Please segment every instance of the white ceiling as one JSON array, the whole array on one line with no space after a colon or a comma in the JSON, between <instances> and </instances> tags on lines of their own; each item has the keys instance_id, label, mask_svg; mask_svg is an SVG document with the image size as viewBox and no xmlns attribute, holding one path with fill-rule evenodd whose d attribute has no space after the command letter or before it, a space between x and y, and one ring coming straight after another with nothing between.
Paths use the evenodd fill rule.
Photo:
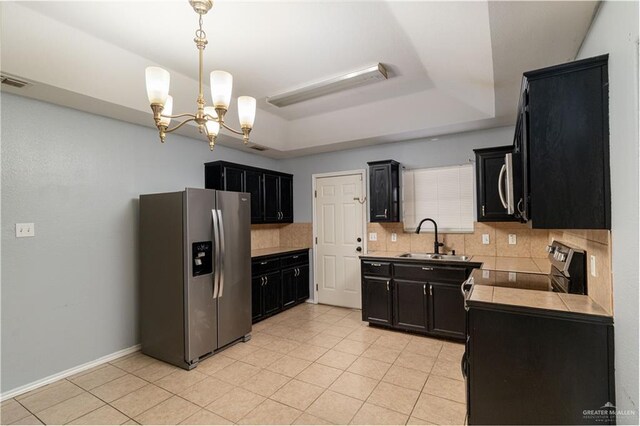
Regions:
<instances>
[{"instance_id":1,"label":"white ceiling","mask_svg":"<svg viewBox=\"0 0 640 426\"><path fill-rule=\"evenodd\" d=\"M372 1L215 1L213 9L203 19L210 44L205 51L205 85L211 69L224 69L234 74L234 96L247 94L258 98L258 113L251 141L270 148L265 154L280 157L505 125L513 123L522 71L573 60L590 24L597 2L482 2ZM145 125L153 125L144 87L144 67L156 64L171 70L175 112L193 112L197 88L197 53L193 40L198 18L185 0L158 2L2 2L2 72L34 82L27 88L9 91ZM380 62L391 72L388 80L282 108L266 104L265 97L354 70ZM236 125L235 111L231 111L228 123ZM222 138L221 143L238 145L232 138ZM194 128L185 131L195 135Z\"/></svg>"}]
</instances>

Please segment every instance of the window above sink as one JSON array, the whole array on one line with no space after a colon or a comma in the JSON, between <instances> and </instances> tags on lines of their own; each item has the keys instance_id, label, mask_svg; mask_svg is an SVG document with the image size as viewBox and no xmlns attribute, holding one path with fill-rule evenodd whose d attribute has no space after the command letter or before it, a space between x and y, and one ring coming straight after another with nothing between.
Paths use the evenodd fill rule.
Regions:
<instances>
[{"instance_id":1,"label":"window above sink","mask_svg":"<svg viewBox=\"0 0 640 426\"><path fill-rule=\"evenodd\" d=\"M471 233L474 229L475 211L474 188L474 168L472 164L408 170L403 171L403 200L402 205L404 230L408 232L415 232L418 223L422 218L429 217L434 219L438 224L440 233ZM427 224L421 229L421 233L433 232L433 227Z\"/></svg>"}]
</instances>

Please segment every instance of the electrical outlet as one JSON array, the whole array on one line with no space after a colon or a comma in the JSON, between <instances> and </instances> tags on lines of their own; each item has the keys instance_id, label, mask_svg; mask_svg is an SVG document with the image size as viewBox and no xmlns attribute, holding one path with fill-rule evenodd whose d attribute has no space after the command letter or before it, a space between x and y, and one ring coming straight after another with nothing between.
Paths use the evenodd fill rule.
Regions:
<instances>
[{"instance_id":1,"label":"electrical outlet","mask_svg":"<svg viewBox=\"0 0 640 426\"><path fill-rule=\"evenodd\" d=\"M508 275L508 281L511 282L516 282L516 278L517 274L514 272L509 272Z\"/></svg>"},{"instance_id":2,"label":"electrical outlet","mask_svg":"<svg viewBox=\"0 0 640 426\"><path fill-rule=\"evenodd\" d=\"M595 277L597 276L596 269L596 258L594 255L590 255L590 272L593 277Z\"/></svg>"},{"instance_id":3,"label":"electrical outlet","mask_svg":"<svg viewBox=\"0 0 640 426\"><path fill-rule=\"evenodd\" d=\"M18 238L29 237L34 237L35 235L35 228L34 223L16 223L16 237Z\"/></svg>"},{"instance_id":4,"label":"electrical outlet","mask_svg":"<svg viewBox=\"0 0 640 426\"><path fill-rule=\"evenodd\" d=\"M516 234L509 234L508 237L508 241L509 245L516 245L517 241L516 238Z\"/></svg>"},{"instance_id":5,"label":"electrical outlet","mask_svg":"<svg viewBox=\"0 0 640 426\"><path fill-rule=\"evenodd\" d=\"M486 245L490 244L489 234L482 234L482 244Z\"/></svg>"},{"instance_id":6,"label":"electrical outlet","mask_svg":"<svg viewBox=\"0 0 640 426\"><path fill-rule=\"evenodd\" d=\"M490 271L486 270L484 270L483 269L482 274L483 279L489 279L490 277Z\"/></svg>"},{"instance_id":7,"label":"electrical outlet","mask_svg":"<svg viewBox=\"0 0 640 426\"><path fill-rule=\"evenodd\" d=\"M391 240L392 242L396 242L397 240L397 235L396 233L392 233L391 236Z\"/></svg>"},{"instance_id":8,"label":"electrical outlet","mask_svg":"<svg viewBox=\"0 0 640 426\"><path fill-rule=\"evenodd\" d=\"M377 241L377 234L376 232L373 232L369 233L369 241Z\"/></svg>"}]
</instances>

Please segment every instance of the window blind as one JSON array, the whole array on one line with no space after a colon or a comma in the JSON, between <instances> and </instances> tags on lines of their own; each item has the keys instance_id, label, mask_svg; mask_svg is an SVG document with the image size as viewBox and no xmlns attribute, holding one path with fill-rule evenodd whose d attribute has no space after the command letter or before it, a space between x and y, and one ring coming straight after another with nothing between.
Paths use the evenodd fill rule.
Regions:
<instances>
[{"instance_id":1,"label":"window blind","mask_svg":"<svg viewBox=\"0 0 640 426\"><path fill-rule=\"evenodd\" d=\"M427 217L434 219L438 224L439 231L446 232L473 232L474 226L474 172L473 165L463 165L409 170L403 171L403 214L405 231L415 231L420 220ZM432 224L426 222L423 228L423 232L432 232L433 228Z\"/></svg>"}]
</instances>

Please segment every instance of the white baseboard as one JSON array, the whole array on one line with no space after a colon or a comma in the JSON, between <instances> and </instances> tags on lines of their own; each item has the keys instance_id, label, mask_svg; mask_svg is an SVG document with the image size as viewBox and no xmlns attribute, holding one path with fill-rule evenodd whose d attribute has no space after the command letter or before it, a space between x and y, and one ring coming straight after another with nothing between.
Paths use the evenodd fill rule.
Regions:
<instances>
[{"instance_id":1,"label":"white baseboard","mask_svg":"<svg viewBox=\"0 0 640 426\"><path fill-rule=\"evenodd\" d=\"M6 400L35 389L54 382L61 379L71 376L105 363L140 350L141 345L137 344L89 362L72 368L19 387L9 391L5 392L0 395L0 401Z\"/></svg>"}]
</instances>

